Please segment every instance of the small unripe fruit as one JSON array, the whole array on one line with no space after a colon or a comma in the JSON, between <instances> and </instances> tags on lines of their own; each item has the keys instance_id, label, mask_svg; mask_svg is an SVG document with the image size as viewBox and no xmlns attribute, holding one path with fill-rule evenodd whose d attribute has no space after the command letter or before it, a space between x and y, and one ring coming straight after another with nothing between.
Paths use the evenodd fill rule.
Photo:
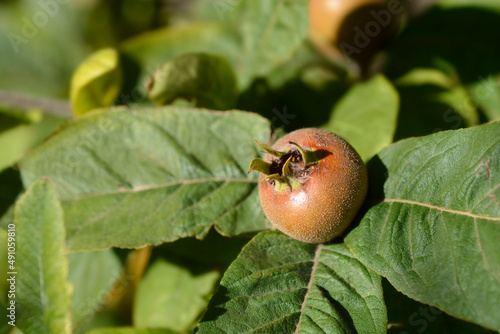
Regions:
<instances>
[{"instance_id":1,"label":"small unripe fruit","mask_svg":"<svg viewBox=\"0 0 500 334\"><path fill-rule=\"evenodd\" d=\"M370 14L370 10L378 10L387 8L387 0L310 0L310 5L309 16L311 32L315 33L331 43L348 42L352 43L352 40L347 40L342 38L341 33L346 19L354 21L349 23L351 30L358 26L363 30L366 23L374 19ZM349 15L356 15L351 19Z\"/></svg>"},{"instance_id":2,"label":"small unripe fruit","mask_svg":"<svg viewBox=\"0 0 500 334\"><path fill-rule=\"evenodd\" d=\"M363 202L367 189L367 172L364 163L353 147L340 137L326 130L307 128L289 133L277 141L271 148L259 143L268 153L264 160L254 159L250 165L250 170L260 171L259 194L263 210L266 216L279 230L295 239L311 243L322 243L327 242L340 235L352 221Z\"/></svg>"},{"instance_id":3,"label":"small unripe fruit","mask_svg":"<svg viewBox=\"0 0 500 334\"><path fill-rule=\"evenodd\" d=\"M389 0L310 0L309 16L310 32L317 47L323 52L332 52L330 46L338 48L344 56L354 59L364 65L378 51L386 44L395 37L400 26L404 15L404 7L402 3Z\"/></svg>"}]
</instances>

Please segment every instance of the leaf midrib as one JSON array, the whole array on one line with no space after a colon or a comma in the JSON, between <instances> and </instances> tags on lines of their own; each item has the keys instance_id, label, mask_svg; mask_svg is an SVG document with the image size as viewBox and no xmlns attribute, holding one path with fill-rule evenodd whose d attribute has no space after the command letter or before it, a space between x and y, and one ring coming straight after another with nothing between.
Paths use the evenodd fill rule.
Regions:
<instances>
[{"instance_id":1,"label":"leaf midrib","mask_svg":"<svg viewBox=\"0 0 500 334\"><path fill-rule=\"evenodd\" d=\"M415 205L427 208L433 210L437 210L443 212L465 216L472 218L488 220L496 221L500 222L500 217L492 217L483 215L475 214L469 212L457 210L436 206L431 204L425 203L410 200L400 199L386 198L382 201L385 203L398 203L402 204Z\"/></svg>"},{"instance_id":2,"label":"leaf midrib","mask_svg":"<svg viewBox=\"0 0 500 334\"><path fill-rule=\"evenodd\" d=\"M240 178L225 178L211 178L189 179L184 179L168 182L161 184L153 184L149 185L137 186L131 189L129 188L118 188L114 191L104 192L96 192L73 196L64 197L60 198L64 201L74 200L78 200L95 197L120 194L128 194L139 193L144 191L155 190L169 187L177 185L185 185L205 183L215 182L238 183L258 183L258 179Z\"/></svg>"},{"instance_id":3,"label":"leaf midrib","mask_svg":"<svg viewBox=\"0 0 500 334\"><path fill-rule=\"evenodd\" d=\"M304 297L304 300L301 306L300 313L299 321L298 321L296 329L295 334L299 333L300 328L303 316L304 316L305 308L308 300L309 294L312 288L314 281L315 277L315 274L323 246L322 244L319 244L316 249L315 256L313 261L313 265L311 269L311 273L310 278L308 285L306 289L306 293Z\"/></svg>"}]
</instances>

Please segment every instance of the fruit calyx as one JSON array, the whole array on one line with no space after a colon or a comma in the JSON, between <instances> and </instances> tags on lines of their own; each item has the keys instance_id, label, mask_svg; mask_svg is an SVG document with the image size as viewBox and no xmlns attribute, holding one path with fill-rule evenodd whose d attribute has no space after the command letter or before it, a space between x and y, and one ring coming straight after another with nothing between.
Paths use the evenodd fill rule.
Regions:
<instances>
[{"instance_id":1,"label":"fruit calyx","mask_svg":"<svg viewBox=\"0 0 500 334\"><path fill-rule=\"evenodd\" d=\"M257 171L267 175L262 181L267 181L274 185L277 192L282 192L291 189L298 189L309 177L311 173L311 168L321 160L316 153L315 149L309 150L305 150L298 144L294 142L288 142L297 148L287 148L282 151L277 151L266 145L256 141L259 146L269 154L275 157L271 163L265 161L259 158L254 158L251 162L249 168L249 172L253 171Z\"/></svg>"}]
</instances>

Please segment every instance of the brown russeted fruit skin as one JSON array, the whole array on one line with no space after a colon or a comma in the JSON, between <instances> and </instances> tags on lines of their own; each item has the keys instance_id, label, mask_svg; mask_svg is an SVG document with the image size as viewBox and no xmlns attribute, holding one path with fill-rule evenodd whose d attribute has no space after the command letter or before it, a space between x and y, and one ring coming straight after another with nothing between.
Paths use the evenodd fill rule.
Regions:
<instances>
[{"instance_id":1,"label":"brown russeted fruit skin","mask_svg":"<svg viewBox=\"0 0 500 334\"><path fill-rule=\"evenodd\" d=\"M316 164L310 167L311 171L310 177L297 189L289 189L278 193L270 181L263 179L266 175L260 174L259 195L263 210L267 218L282 232L295 239L310 243L322 243L327 242L340 235L350 224L362 204L366 194L368 181L366 167L359 155L345 140L329 131L311 128L306 128L289 133L277 141L271 148L280 151L297 148L288 142L295 142L307 150L315 149L322 153L323 158ZM265 160L270 163L275 158L267 153Z\"/></svg>"},{"instance_id":2,"label":"brown russeted fruit skin","mask_svg":"<svg viewBox=\"0 0 500 334\"><path fill-rule=\"evenodd\" d=\"M394 6L394 0L310 0L309 17L310 31L315 40L320 41L324 44L329 44L337 46L344 52L348 52L352 58L360 60L370 56L394 38L401 24L404 14L404 6L401 2Z\"/></svg>"},{"instance_id":3,"label":"brown russeted fruit skin","mask_svg":"<svg viewBox=\"0 0 500 334\"><path fill-rule=\"evenodd\" d=\"M387 8L387 4L388 0L310 0L309 17L309 22L311 31L321 36L326 40L333 43L343 42L348 42L352 43L352 40L344 40L339 36L346 19L350 19L349 15L355 15L356 19L350 29L351 31L358 25L360 29L364 30L366 23L374 19L370 14L370 10L374 10ZM364 9L369 6L369 10Z\"/></svg>"}]
</instances>

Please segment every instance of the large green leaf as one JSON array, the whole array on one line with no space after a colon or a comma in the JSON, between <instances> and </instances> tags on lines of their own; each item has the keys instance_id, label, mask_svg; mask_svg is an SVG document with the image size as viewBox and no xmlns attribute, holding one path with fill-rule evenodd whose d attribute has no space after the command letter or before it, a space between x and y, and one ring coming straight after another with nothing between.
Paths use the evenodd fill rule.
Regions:
<instances>
[{"instance_id":1,"label":"large green leaf","mask_svg":"<svg viewBox=\"0 0 500 334\"><path fill-rule=\"evenodd\" d=\"M72 310L74 328L80 328L92 320L97 312L105 303L107 299L111 299L113 292L112 287L122 274L122 267L118 258L111 249L103 251L72 253L68 255L69 265L69 271L68 280L73 284L74 290L71 306Z\"/></svg>"},{"instance_id":2,"label":"large green leaf","mask_svg":"<svg viewBox=\"0 0 500 334\"><path fill-rule=\"evenodd\" d=\"M150 328L168 328L181 331L194 327L196 319L208 304L208 297L219 277L219 273L215 271L193 274L189 269L167 261L160 258L151 266L139 285L135 298L133 319L135 327Z\"/></svg>"},{"instance_id":3,"label":"large green leaf","mask_svg":"<svg viewBox=\"0 0 500 334\"><path fill-rule=\"evenodd\" d=\"M69 310L71 285L67 282L68 268L68 261L64 254L64 244L65 234L63 220L63 213L54 188L50 181L46 179L34 183L21 198L16 205L14 222L16 231L16 268L11 270L17 272L16 281L16 324L24 333L61 333L70 333L71 324Z\"/></svg>"},{"instance_id":4,"label":"large green leaf","mask_svg":"<svg viewBox=\"0 0 500 334\"><path fill-rule=\"evenodd\" d=\"M391 143L396 129L399 104L399 99L398 94L389 81L382 76L377 76L367 82L359 83L349 90L335 107L331 118L325 128L339 135L348 141L358 152L365 162L369 159L383 148Z\"/></svg>"},{"instance_id":5,"label":"large green leaf","mask_svg":"<svg viewBox=\"0 0 500 334\"><path fill-rule=\"evenodd\" d=\"M222 234L231 235L262 230L270 226L261 211L258 197L256 176L247 173L249 161L259 153L253 139L263 142L270 141L269 121L254 114L236 111L223 113L197 109L167 107L163 108L134 110L117 108L90 114L66 125L22 160L22 177L25 185L29 185L40 176L49 176L54 182L63 204L66 220L69 250L91 250L107 248L112 246L135 247L175 240L182 237L193 236L203 237L214 224Z\"/></svg>"},{"instance_id":6,"label":"large green leaf","mask_svg":"<svg viewBox=\"0 0 500 334\"><path fill-rule=\"evenodd\" d=\"M475 128L443 132L430 136L402 141L383 150L369 165L371 184L368 199L382 202L369 210L360 223L346 238L346 242L356 256L366 265L387 278L398 290L418 301L435 306L452 315L492 328L500 328L498 313L500 306L500 213L500 121Z\"/></svg>"},{"instance_id":7,"label":"large green leaf","mask_svg":"<svg viewBox=\"0 0 500 334\"><path fill-rule=\"evenodd\" d=\"M218 290L210 302L208 309L199 327L198 333L242 333L246 332L277 333L385 333L387 324L386 310L384 304L380 277L360 263L343 244L315 245L300 242L292 239L276 231L260 233L246 245L240 255L229 268L222 280Z\"/></svg>"}]
</instances>

